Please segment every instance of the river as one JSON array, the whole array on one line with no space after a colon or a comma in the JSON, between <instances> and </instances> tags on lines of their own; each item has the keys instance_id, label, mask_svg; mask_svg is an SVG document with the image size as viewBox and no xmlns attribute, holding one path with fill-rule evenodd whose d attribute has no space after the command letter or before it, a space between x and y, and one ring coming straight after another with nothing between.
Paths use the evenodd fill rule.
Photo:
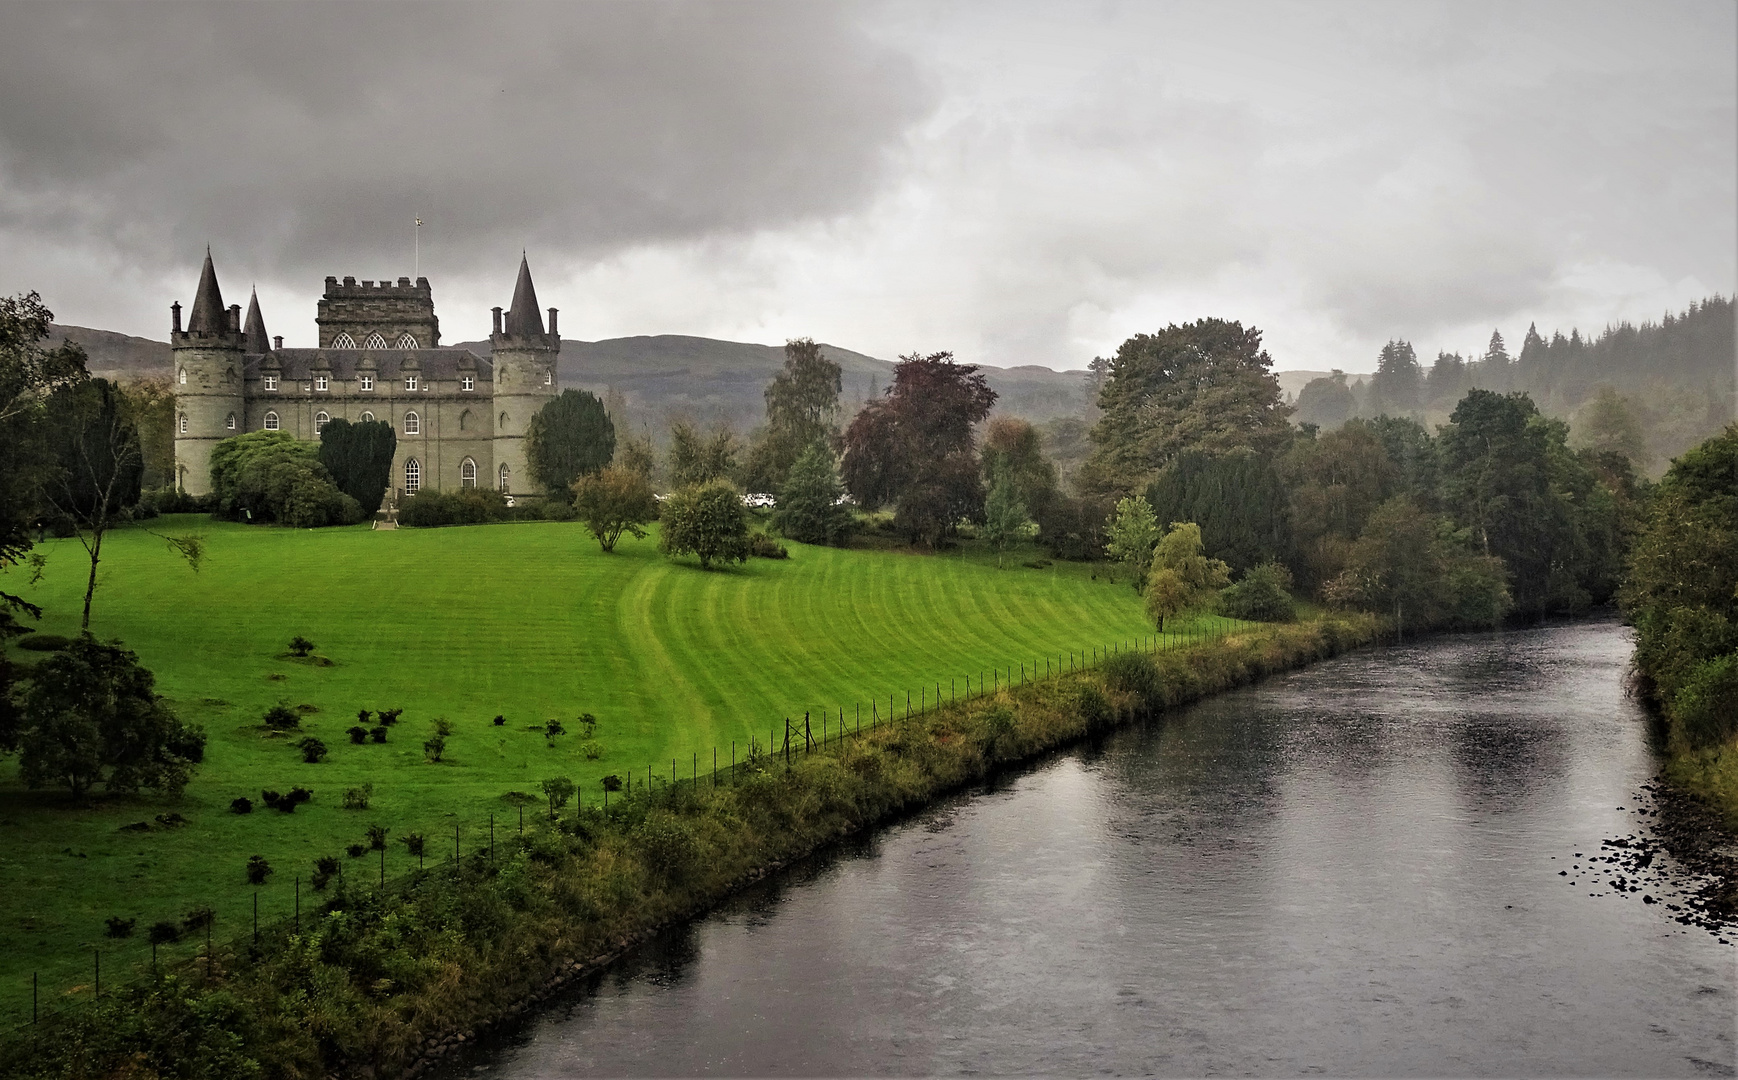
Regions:
<instances>
[{"instance_id":1,"label":"river","mask_svg":"<svg viewBox=\"0 0 1738 1080\"><path fill-rule=\"evenodd\" d=\"M528 1080L597 1075L1243 1074L1420 1075L1733 1075L1736 949L1671 917L1685 873L1662 859L1645 890L1653 904L1590 873L1603 840L1645 831L1653 809L1643 790L1657 770L1646 718L1622 690L1629 635L1615 623L1589 623L1362 651L1228 695L1064 754L845 846L744 894L705 919L644 947L523 1025L442 1070Z\"/></svg>"}]
</instances>

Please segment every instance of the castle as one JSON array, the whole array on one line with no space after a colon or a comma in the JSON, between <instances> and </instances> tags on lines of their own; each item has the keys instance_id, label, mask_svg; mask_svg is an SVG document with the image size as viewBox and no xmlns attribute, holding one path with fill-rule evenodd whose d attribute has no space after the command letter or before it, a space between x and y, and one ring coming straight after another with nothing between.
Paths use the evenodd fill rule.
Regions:
<instances>
[{"instance_id":1,"label":"castle","mask_svg":"<svg viewBox=\"0 0 1738 1080\"><path fill-rule=\"evenodd\" d=\"M209 249L185 329L179 301L171 306L172 383L176 398L175 473L180 489L195 495L211 492L210 457L215 443L246 431L282 431L312 441L332 419L387 421L398 434L389 498L423 490L484 486L528 495L534 487L525 468L524 439L532 415L557 395L556 360L560 347L556 308L549 308L547 333L526 260L522 257L510 309L493 308L492 356L484 359L463 348L442 348L428 279L401 277L395 283L328 277L317 310L319 348L285 349L281 337L268 339L255 293L244 319L238 304L225 308Z\"/></svg>"}]
</instances>

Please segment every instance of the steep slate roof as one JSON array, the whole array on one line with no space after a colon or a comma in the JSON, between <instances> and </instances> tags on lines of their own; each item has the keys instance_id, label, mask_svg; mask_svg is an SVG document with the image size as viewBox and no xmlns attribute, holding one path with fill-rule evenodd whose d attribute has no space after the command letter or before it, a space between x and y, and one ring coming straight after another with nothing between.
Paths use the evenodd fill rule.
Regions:
<instances>
[{"instance_id":1,"label":"steep slate roof","mask_svg":"<svg viewBox=\"0 0 1738 1080\"><path fill-rule=\"evenodd\" d=\"M267 335L257 298L257 289L251 296L243 328L246 341L245 350L251 353L265 353L270 351L270 340Z\"/></svg>"},{"instance_id":2,"label":"steep slate roof","mask_svg":"<svg viewBox=\"0 0 1738 1080\"><path fill-rule=\"evenodd\" d=\"M543 335L545 330L527 260L523 254L510 310L505 317L504 331L510 335Z\"/></svg>"},{"instance_id":3,"label":"steep slate roof","mask_svg":"<svg viewBox=\"0 0 1738 1080\"><path fill-rule=\"evenodd\" d=\"M228 318L215 274L212 258L208 246L194 302L186 328L189 333L219 334L229 332Z\"/></svg>"},{"instance_id":4,"label":"steep slate roof","mask_svg":"<svg viewBox=\"0 0 1738 1080\"><path fill-rule=\"evenodd\" d=\"M482 385L492 385L492 361L461 348L428 348L413 350L379 350L301 349L285 348L262 355L249 355L244 362L245 378L258 378L263 366L275 369L286 382L309 381L316 370L338 380L353 380L359 370L372 372L383 381L400 378L405 360L414 360L413 369L425 380L456 381L462 373L474 374Z\"/></svg>"}]
</instances>

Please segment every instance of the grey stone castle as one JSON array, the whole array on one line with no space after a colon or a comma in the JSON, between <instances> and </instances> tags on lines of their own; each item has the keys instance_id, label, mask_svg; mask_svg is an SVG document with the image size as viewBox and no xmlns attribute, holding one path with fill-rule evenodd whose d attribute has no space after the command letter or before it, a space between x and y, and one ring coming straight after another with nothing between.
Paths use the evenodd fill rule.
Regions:
<instances>
[{"instance_id":1,"label":"grey stone castle","mask_svg":"<svg viewBox=\"0 0 1738 1080\"><path fill-rule=\"evenodd\" d=\"M479 357L467 349L442 347L428 279L365 282L328 277L317 310L319 348L285 349L281 337L269 340L255 294L244 319L238 304L225 308L209 250L185 328L179 301L171 306L172 382L177 400L175 449L178 487L194 495L211 492L210 455L217 441L248 431L280 431L313 441L331 419L389 422L398 433L391 488L399 496L420 490L484 486L510 493L535 494L524 464L524 436L533 414L558 393L555 365L560 346L556 308L549 308L546 332L527 262L522 258L510 309L493 308L492 357Z\"/></svg>"}]
</instances>

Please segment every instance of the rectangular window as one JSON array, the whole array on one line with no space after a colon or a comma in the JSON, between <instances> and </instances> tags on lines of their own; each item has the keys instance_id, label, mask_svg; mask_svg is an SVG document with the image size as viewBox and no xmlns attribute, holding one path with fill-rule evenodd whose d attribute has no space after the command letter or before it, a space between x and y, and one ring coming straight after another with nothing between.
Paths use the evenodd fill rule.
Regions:
<instances>
[{"instance_id":1,"label":"rectangular window","mask_svg":"<svg viewBox=\"0 0 1738 1080\"><path fill-rule=\"evenodd\" d=\"M472 391L474 388L474 378L469 375L464 375L461 380L461 391Z\"/></svg>"},{"instance_id":2,"label":"rectangular window","mask_svg":"<svg viewBox=\"0 0 1738 1080\"><path fill-rule=\"evenodd\" d=\"M405 375L405 389L408 391L415 391L418 387L418 378L414 375Z\"/></svg>"},{"instance_id":3,"label":"rectangular window","mask_svg":"<svg viewBox=\"0 0 1738 1080\"><path fill-rule=\"evenodd\" d=\"M552 385L552 373L546 371L544 382L545 386Z\"/></svg>"},{"instance_id":4,"label":"rectangular window","mask_svg":"<svg viewBox=\"0 0 1738 1080\"><path fill-rule=\"evenodd\" d=\"M372 391L373 387L373 377L370 375L360 375L360 385L359 389L362 391Z\"/></svg>"},{"instance_id":5,"label":"rectangular window","mask_svg":"<svg viewBox=\"0 0 1738 1080\"><path fill-rule=\"evenodd\" d=\"M267 391L276 391L277 387L277 376L267 375L263 377L263 389Z\"/></svg>"},{"instance_id":6,"label":"rectangular window","mask_svg":"<svg viewBox=\"0 0 1738 1080\"><path fill-rule=\"evenodd\" d=\"M328 389L328 378L324 375L318 375L315 379L314 389L322 393Z\"/></svg>"}]
</instances>

